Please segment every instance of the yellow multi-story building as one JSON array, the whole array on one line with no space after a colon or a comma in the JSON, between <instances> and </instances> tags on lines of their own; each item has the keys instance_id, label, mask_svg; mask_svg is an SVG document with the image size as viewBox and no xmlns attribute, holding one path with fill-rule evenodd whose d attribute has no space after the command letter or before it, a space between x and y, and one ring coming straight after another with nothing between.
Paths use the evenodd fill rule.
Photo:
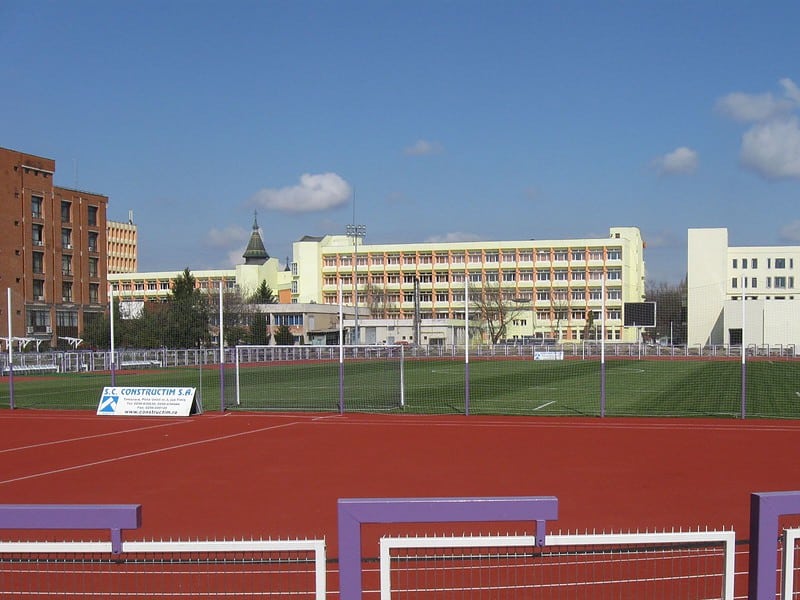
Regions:
<instances>
[{"instance_id":1,"label":"yellow multi-story building","mask_svg":"<svg viewBox=\"0 0 800 600\"><path fill-rule=\"evenodd\" d=\"M108 270L109 274L118 273L135 273L137 269L138 248L137 233L137 227L133 222L133 215L131 211L127 222L107 221L107 248Z\"/></svg>"},{"instance_id":2,"label":"yellow multi-story building","mask_svg":"<svg viewBox=\"0 0 800 600\"><path fill-rule=\"evenodd\" d=\"M499 300L514 308L514 318L506 326L506 339L545 338L561 340L599 339L599 328L605 311L606 339L617 341L636 341L640 332L623 326L623 307L626 302L642 302L645 294L644 244L639 229L634 227L611 227L608 238L370 245L348 235L307 236L294 243L291 288L292 302L336 304L356 305L368 308L372 317L387 319L464 319L467 311L467 294L472 305L478 290L493 290Z\"/></svg>"}]
</instances>

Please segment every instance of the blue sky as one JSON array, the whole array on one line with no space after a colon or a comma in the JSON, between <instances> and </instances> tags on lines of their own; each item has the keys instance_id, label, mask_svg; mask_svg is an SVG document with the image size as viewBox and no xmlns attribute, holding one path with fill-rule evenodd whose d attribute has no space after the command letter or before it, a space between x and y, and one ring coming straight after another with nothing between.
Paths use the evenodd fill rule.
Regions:
<instances>
[{"instance_id":1,"label":"blue sky","mask_svg":"<svg viewBox=\"0 0 800 600\"><path fill-rule=\"evenodd\" d=\"M728 227L731 245L800 244L800 65L800 2L632 1L324 1L74 1L0 4L0 146L56 159L56 184L109 195L109 219L126 220L130 209L139 228L139 270L228 268L241 260L256 209L267 251L283 262L300 236L343 232L353 218L367 228L366 243L409 243L422 241L548 239L606 236L610 226L639 226L648 245L645 256L649 280L676 282L685 275L687 227Z\"/></svg>"}]
</instances>

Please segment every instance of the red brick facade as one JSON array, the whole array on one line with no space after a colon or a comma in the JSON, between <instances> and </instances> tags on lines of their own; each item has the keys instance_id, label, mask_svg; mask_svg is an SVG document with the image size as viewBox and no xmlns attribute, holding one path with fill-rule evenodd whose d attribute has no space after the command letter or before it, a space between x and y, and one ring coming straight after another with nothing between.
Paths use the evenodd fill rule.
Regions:
<instances>
[{"instance_id":1,"label":"red brick facade","mask_svg":"<svg viewBox=\"0 0 800 600\"><path fill-rule=\"evenodd\" d=\"M55 160L0 148L0 288L2 295L0 306L0 336L8 338L7 290L11 289L12 336L38 339L56 347L60 337L80 337L88 319L104 314L107 304L107 246L106 213L108 198L102 195L54 186Z\"/></svg>"}]
</instances>

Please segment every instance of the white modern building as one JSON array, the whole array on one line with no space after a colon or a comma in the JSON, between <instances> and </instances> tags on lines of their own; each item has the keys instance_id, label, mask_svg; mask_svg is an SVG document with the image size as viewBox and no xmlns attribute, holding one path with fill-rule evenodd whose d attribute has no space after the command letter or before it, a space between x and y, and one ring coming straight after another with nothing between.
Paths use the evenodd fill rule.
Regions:
<instances>
[{"instance_id":1,"label":"white modern building","mask_svg":"<svg viewBox=\"0 0 800 600\"><path fill-rule=\"evenodd\" d=\"M800 246L754 246L732 247L728 245L728 232L726 228L700 228L688 230L688 257L687 340L689 345L740 345L775 346L800 345Z\"/></svg>"}]
</instances>

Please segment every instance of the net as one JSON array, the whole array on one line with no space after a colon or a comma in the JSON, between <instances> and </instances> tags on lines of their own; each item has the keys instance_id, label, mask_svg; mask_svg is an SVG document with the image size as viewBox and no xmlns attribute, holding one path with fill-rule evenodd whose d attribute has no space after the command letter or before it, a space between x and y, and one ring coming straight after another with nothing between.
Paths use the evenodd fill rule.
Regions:
<instances>
[{"instance_id":1,"label":"net","mask_svg":"<svg viewBox=\"0 0 800 600\"><path fill-rule=\"evenodd\" d=\"M235 362L235 402L228 403L225 408L252 410L286 410L383 412L402 409L404 402L404 352L402 346L307 346L258 346L245 345L236 347Z\"/></svg>"},{"instance_id":2,"label":"net","mask_svg":"<svg viewBox=\"0 0 800 600\"><path fill-rule=\"evenodd\" d=\"M127 542L123 554L115 555L97 548L108 545L101 543L40 543L4 544L0 557L0 593L3 597L26 598L56 597L69 599L90 598L114 598L129 599L154 598L167 599L212 597L221 598L268 597L324 600L326 591L324 542L320 540L294 541L290 540L234 542Z\"/></svg>"},{"instance_id":3,"label":"net","mask_svg":"<svg viewBox=\"0 0 800 600\"><path fill-rule=\"evenodd\" d=\"M735 540L732 532L685 533L674 534L623 534L549 535L544 547L538 547L531 536L470 536L407 538L385 538L381 539L380 598L536 598L541 599L602 598L733 598Z\"/></svg>"}]
</instances>

